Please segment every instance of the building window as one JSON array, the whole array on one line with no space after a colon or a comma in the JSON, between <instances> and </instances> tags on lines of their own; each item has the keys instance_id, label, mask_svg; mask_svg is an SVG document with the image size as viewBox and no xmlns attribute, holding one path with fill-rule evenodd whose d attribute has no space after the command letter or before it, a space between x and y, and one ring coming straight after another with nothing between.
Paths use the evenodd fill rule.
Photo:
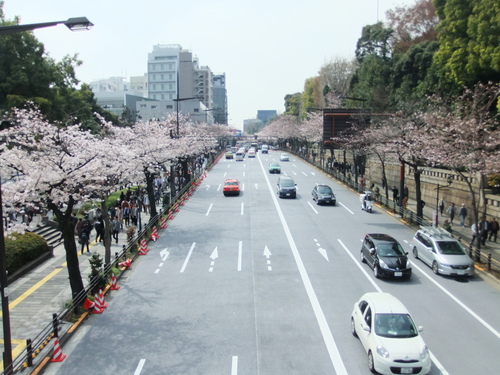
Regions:
<instances>
[{"instance_id":1,"label":"building window","mask_svg":"<svg viewBox=\"0 0 500 375\"><path fill-rule=\"evenodd\" d=\"M199 112L199 110L200 109L196 108L195 107L194 112Z\"/></svg>"},{"instance_id":2,"label":"building window","mask_svg":"<svg viewBox=\"0 0 500 375\"><path fill-rule=\"evenodd\" d=\"M148 106L145 104L140 104L140 108L145 108Z\"/></svg>"},{"instance_id":3,"label":"building window","mask_svg":"<svg viewBox=\"0 0 500 375\"><path fill-rule=\"evenodd\" d=\"M157 109L157 105L151 105L151 109Z\"/></svg>"},{"instance_id":4,"label":"building window","mask_svg":"<svg viewBox=\"0 0 500 375\"><path fill-rule=\"evenodd\" d=\"M173 105L166 105L166 108L169 109L173 109Z\"/></svg>"}]
</instances>

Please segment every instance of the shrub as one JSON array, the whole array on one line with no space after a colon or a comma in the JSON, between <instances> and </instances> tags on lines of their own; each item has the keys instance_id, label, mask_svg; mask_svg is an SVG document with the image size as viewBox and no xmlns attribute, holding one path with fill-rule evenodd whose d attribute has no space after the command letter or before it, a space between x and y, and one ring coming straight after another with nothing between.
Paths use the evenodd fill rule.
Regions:
<instances>
[{"instance_id":1,"label":"shrub","mask_svg":"<svg viewBox=\"0 0 500 375\"><path fill-rule=\"evenodd\" d=\"M5 238L6 267L9 273L11 274L18 270L23 266L43 254L49 251L49 247L45 239L42 236L29 232L22 234L14 234L13 236Z\"/></svg>"}]
</instances>

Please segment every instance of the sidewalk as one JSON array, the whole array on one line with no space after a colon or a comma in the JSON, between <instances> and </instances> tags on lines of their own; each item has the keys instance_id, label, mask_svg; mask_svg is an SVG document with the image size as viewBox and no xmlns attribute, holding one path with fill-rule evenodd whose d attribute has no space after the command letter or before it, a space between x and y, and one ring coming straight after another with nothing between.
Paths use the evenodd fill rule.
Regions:
<instances>
[{"instance_id":1,"label":"sidewalk","mask_svg":"<svg viewBox=\"0 0 500 375\"><path fill-rule=\"evenodd\" d=\"M12 350L12 356L14 360L26 347L26 339L33 339L43 331L52 321L52 314L61 312L68 301L71 301L71 289L69 285L68 274L66 266L66 254L63 244L54 247L54 257L49 260L26 275L10 284L8 288ZM91 236L90 252L85 251L82 256L80 252L81 244L76 243L79 257L80 269L84 285L89 284L90 264L88 260L93 252L98 252L104 261L105 250L103 243L95 243L95 237L96 233L93 229ZM121 251L126 242L126 226L119 234L118 245L112 240L111 251L111 259L114 259L115 253ZM149 214L141 213L142 226L149 222ZM3 346L3 330L0 330L0 339ZM35 219L30 225L35 228L38 223ZM3 363L1 363L0 371L3 371Z\"/></svg>"}]
</instances>

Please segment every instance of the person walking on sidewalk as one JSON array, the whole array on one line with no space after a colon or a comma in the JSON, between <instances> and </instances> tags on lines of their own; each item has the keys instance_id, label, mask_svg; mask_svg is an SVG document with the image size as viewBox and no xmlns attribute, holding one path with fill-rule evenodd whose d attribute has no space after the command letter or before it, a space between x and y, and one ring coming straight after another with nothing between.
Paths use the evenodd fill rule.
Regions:
<instances>
[{"instance_id":1,"label":"person walking on sidewalk","mask_svg":"<svg viewBox=\"0 0 500 375\"><path fill-rule=\"evenodd\" d=\"M98 217L94 225L94 227L96 231L96 242L101 242L103 241L104 229L104 225L102 216L98 216Z\"/></svg>"},{"instance_id":2,"label":"person walking on sidewalk","mask_svg":"<svg viewBox=\"0 0 500 375\"><path fill-rule=\"evenodd\" d=\"M439 201L438 205L439 211L441 216L443 216L444 209L445 207L445 203L444 198L441 198Z\"/></svg>"},{"instance_id":3,"label":"person walking on sidewalk","mask_svg":"<svg viewBox=\"0 0 500 375\"><path fill-rule=\"evenodd\" d=\"M464 203L463 202L459 210L458 215L460 218L460 224L463 228L465 225L465 220L468 214L467 208L466 208Z\"/></svg>"},{"instance_id":4,"label":"person walking on sidewalk","mask_svg":"<svg viewBox=\"0 0 500 375\"><path fill-rule=\"evenodd\" d=\"M116 242L117 245L118 243L118 235L121 229L121 223L118 217L115 216L115 217L112 223L112 235Z\"/></svg>"},{"instance_id":5,"label":"person walking on sidewalk","mask_svg":"<svg viewBox=\"0 0 500 375\"><path fill-rule=\"evenodd\" d=\"M87 252L89 252L89 246L90 236L92 228L90 222L86 220L83 224L83 226L80 238L81 248L81 253L83 256L85 245L87 249Z\"/></svg>"},{"instance_id":6,"label":"person walking on sidewalk","mask_svg":"<svg viewBox=\"0 0 500 375\"><path fill-rule=\"evenodd\" d=\"M492 238L494 238L494 242L496 243L497 237L498 232L500 227L499 228L499 224L496 219L497 218L493 218L489 223L489 241L492 241Z\"/></svg>"},{"instance_id":7,"label":"person walking on sidewalk","mask_svg":"<svg viewBox=\"0 0 500 375\"><path fill-rule=\"evenodd\" d=\"M392 190L393 196L393 201L396 202L398 201L399 191L395 185Z\"/></svg>"},{"instance_id":8,"label":"person walking on sidewalk","mask_svg":"<svg viewBox=\"0 0 500 375\"><path fill-rule=\"evenodd\" d=\"M450 219L450 224L453 224L454 217L456 213L456 208L454 203L452 202L448 208L447 211L448 214Z\"/></svg>"}]
</instances>

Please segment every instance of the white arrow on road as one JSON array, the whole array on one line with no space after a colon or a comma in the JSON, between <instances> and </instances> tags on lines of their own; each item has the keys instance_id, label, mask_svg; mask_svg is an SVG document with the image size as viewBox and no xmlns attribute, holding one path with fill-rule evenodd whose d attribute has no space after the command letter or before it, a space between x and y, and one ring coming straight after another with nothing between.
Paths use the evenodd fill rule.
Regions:
<instances>
[{"instance_id":1,"label":"white arrow on road","mask_svg":"<svg viewBox=\"0 0 500 375\"><path fill-rule=\"evenodd\" d=\"M258 189L258 184L256 182L255 187L255 189Z\"/></svg>"},{"instance_id":2,"label":"white arrow on road","mask_svg":"<svg viewBox=\"0 0 500 375\"><path fill-rule=\"evenodd\" d=\"M209 272L212 272L215 261L218 257L218 249L216 246L215 248L211 254L210 257L212 259L211 264L210 262Z\"/></svg>"},{"instance_id":3,"label":"white arrow on road","mask_svg":"<svg viewBox=\"0 0 500 375\"><path fill-rule=\"evenodd\" d=\"M169 253L167 249L169 248L165 248L165 249L159 252L160 255L162 259L162 261L166 261L167 257L168 259Z\"/></svg>"},{"instance_id":4,"label":"white arrow on road","mask_svg":"<svg viewBox=\"0 0 500 375\"><path fill-rule=\"evenodd\" d=\"M207 191L210 187L210 185L208 183L206 186Z\"/></svg>"},{"instance_id":5,"label":"white arrow on road","mask_svg":"<svg viewBox=\"0 0 500 375\"><path fill-rule=\"evenodd\" d=\"M267 258L268 270L268 271L272 271L271 261L270 258L272 254L271 253L267 246L266 245L264 251L263 255Z\"/></svg>"},{"instance_id":6,"label":"white arrow on road","mask_svg":"<svg viewBox=\"0 0 500 375\"><path fill-rule=\"evenodd\" d=\"M321 248L318 248L319 253L329 262L329 259L327 254L326 249L319 247Z\"/></svg>"}]
</instances>

